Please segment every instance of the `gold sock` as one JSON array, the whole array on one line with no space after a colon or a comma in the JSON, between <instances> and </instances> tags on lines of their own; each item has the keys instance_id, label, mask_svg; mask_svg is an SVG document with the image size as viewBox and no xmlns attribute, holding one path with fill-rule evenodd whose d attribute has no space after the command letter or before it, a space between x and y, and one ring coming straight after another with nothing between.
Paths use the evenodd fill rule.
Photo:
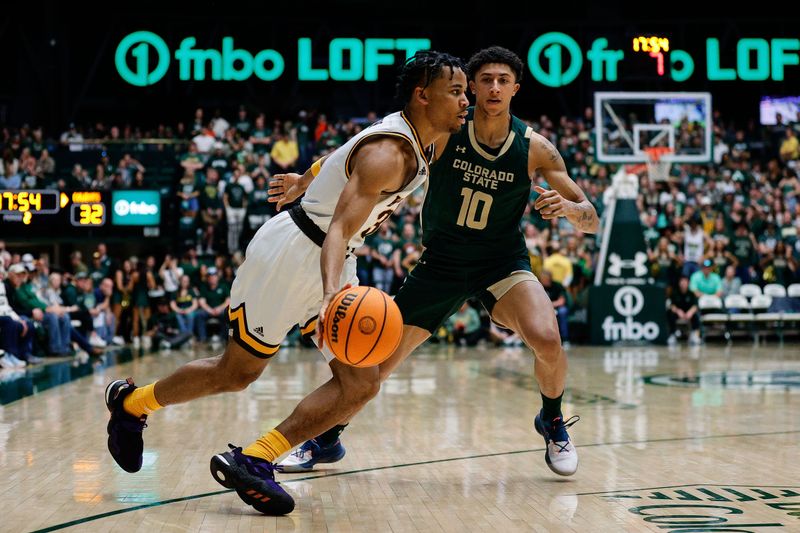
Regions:
<instances>
[{"instance_id":1,"label":"gold sock","mask_svg":"<svg viewBox=\"0 0 800 533\"><path fill-rule=\"evenodd\" d=\"M291 449L291 445L281 433L273 428L271 431L263 435L253 443L243 449L243 454L260 458L270 462L274 462L276 458Z\"/></svg>"},{"instance_id":2,"label":"gold sock","mask_svg":"<svg viewBox=\"0 0 800 533\"><path fill-rule=\"evenodd\" d=\"M126 412L134 416L139 417L150 414L155 411L164 407L159 404L155 397L154 392L155 382L148 385L136 389L123 400L123 407Z\"/></svg>"}]
</instances>

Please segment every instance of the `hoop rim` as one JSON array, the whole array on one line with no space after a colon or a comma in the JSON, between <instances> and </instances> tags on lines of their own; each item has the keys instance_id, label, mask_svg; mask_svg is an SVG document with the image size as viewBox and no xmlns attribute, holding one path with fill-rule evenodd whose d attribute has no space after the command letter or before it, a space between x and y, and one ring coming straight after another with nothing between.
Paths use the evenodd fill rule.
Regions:
<instances>
[{"instance_id":1,"label":"hoop rim","mask_svg":"<svg viewBox=\"0 0 800 533\"><path fill-rule=\"evenodd\" d=\"M674 149L664 146L648 146L643 148L643 150L647 155L650 162L654 163L658 163L665 154L674 153Z\"/></svg>"}]
</instances>

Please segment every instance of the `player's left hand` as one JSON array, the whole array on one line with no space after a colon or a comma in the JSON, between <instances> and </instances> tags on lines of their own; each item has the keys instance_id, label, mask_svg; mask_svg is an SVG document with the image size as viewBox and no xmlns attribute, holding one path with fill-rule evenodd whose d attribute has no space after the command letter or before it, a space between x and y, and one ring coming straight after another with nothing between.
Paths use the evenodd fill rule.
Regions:
<instances>
[{"instance_id":1,"label":"player's left hand","mask_svg":"<svg viewBox=\"0 0 800 533\"><path fill-rule=\"evenodd\" d=\"M548 220L560 217L566 216L575 203L566 199L557 191L552 189L549 190L537 185L533 189L541 195L535 200L534 208L538 210L544 220Z\"/></svg>"},{"instance_id":2,"label":"player's left hand","mask_svg":"<svg viewBox=\"0 0 800 533\"><path fill-rule=\"evenodd\" d=\"M284 174L275 174L269 181L268 198L268 202L273 203L277 203L277 211L280 211L285 204L290 203L297 199L305 192L306 188L303 184L302 179L302 175L294 173L288 173Z\"/></svg>"}]
</instances>

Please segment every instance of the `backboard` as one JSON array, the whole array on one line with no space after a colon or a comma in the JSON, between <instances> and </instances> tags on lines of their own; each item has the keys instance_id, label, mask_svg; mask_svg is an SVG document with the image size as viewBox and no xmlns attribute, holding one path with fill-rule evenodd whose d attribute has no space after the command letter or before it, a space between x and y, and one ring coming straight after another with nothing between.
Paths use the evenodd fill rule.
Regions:
<instances>
[{"instance_id":1,"label":"backboard","mask_svg":"<svg viewBox=\"0 0 800 533\"><path fill-rule=\"evenodd\" d=\"M664 162L707 163L712 159L712 111L711 94L704 92L596 92L594 104L597 159L603 163L646 163L649 158L644 148L659 146L671 148L671 152L663 156Z\"/></svg>"}]
</instances>

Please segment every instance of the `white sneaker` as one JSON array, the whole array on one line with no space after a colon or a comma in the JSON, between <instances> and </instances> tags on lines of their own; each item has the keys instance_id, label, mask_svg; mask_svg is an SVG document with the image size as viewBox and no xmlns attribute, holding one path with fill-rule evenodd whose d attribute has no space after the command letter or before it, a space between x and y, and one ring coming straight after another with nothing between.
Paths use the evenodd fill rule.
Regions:
<instances>
[{"instance_id":1,"label":"white sneaker","mask_svg":"<svg viewBox=\"0 0 800 533\"><path fill-rule=\"evenodd\" d=\"M25 361L21 360L14 355L10 353L6 352L5 355L8 361L9 361L14 365L13 368L24 368L27 364Z\"/></svg>"},{"instance_id":2,"label":"white sneaker","mask_svg":"<svg viewBox=\"0 0 800 533\"><path fill-rule=\"evenodd\" d=\"M695 346L699 345L703 342L702 341L699 335L699 332L695 331L693 331L690 336L689 343L690 345Z\"/></svg>"},{"instance_id":3,"label":"white sneaker","mask_svg":"<svg viewBox=\"0 0 800 533\"><path fill-rule=\"evenodd\" d=\"M313 470L315 465L319 463L334 463L340 461L345 455L346 451L339 439L333 444L323 448L317 443L315 439L311 439L295 450L282 461L275 466L276 470L287 473L309 472Z\"/></svg>"},{"instance_id":4,"label":"white sneaker","mask_svg":"<svg viewBox=\"0 0 800 533\"><path fill-rule=\"evenodd\" d=\"M166 340L162 340L159 344L159 349L162 351L170 351L172 346L170 342Z\"/></svg>"},{"instance_id":5,"label":"white sneaker","mask_svg":"<svg viewBox=\"0 0 800 533\"><path fill-rule=\"evenodd\" d=\"M673 347L677 345L677 339L675 335L673 334L671 335L670 335L667 341L668 346Z\"/></svg>"},{"instance_id":6,"label":"white sneaker","mask_svg":"<svg viewBox=\"0 0 800 533\"><path fill-rule=\"evenodd\" d=\"M120 336L114 336L112 339L111 343L118 346L124 346L125 344L124 338Z\"/></svg>"},{"instance_id":7,"label":"white sneaker","mask_svg":"<svg viewBox=\"0 0 800 533\"><path fill-rule=\"evenodd\" d=\"M132 347L135 349L139 349L141 346L141 337L133 337L132 340Z\"/></svg>"},{"instance_id":8,"label":"white sneaker","mask_svg":"<svg viewBox=\"0 0 800 533\"><path fill-rule=\"evenodd\" d=\"M9 359L7 355L4 351L0 350L0 368L5 369L10 369L15 368L15 366L13 362Z\"/></svg>"},{"instance_id":9,"label":"white sneaker","mask_svg":"<svg viewBox=\"0 0 800 533\"><path fill-rule=\"evenodd\" d=\"M535 418L535 429L544 438L546 445L545 457L547 465L554 473L564 476L571 476L577 471L578 463L577 452L566 430L581 419L577 416L573 416L565 422L560 417L549 423L545 423L540 412Z\"/></svg>"},{"instance_id":10,"label":"white sneaker","mask_svg":"<svg viewBox=\"0 0 800 533\"><path fill-rule=\"evenodd\" d=\"M79 364L85 364L89 362L90 358L89 354L84 350L78 350L75 355L73 360Z\"/></svg>"},{"instance_id":11,"label":"white sneaker","mask_svg":"<svg viewBox=\"0 0 800 533\"><path fill-rule=\"evenodd\" d=\"M142 348L145 350L150 350L152 346L152 338L148 336L143 336L142 339Z\"/></svg>"},{"instance_id":12,"label":"white sneaker","mask_svg":"<svg viewBox=\"0 0 800 533\"><path fill-rule=\"evenodd\" d=\"M93 333L90 337L89 340L89 344L94 347L104 348L108 345L107 344L97 333Z\"/></svg>"}]
</instances>

